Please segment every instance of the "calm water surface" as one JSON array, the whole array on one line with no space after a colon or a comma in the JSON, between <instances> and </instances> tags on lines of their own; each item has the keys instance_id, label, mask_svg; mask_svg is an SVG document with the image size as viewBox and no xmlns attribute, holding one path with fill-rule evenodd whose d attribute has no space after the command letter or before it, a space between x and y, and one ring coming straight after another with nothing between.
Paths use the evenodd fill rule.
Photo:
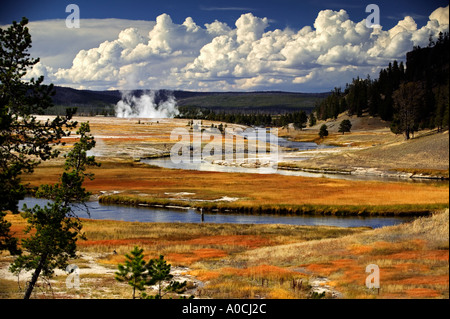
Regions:
<instances>
[{"instance_id":1,"label":"calm water surface","mask_svg":"<svg viewBox=\"0 0 450 319\"><path fill-rule=\"evenodd\" d=\"M394 225L410 221L414 218L407 217L364 217L352 216L346 217L324 216L285 216L264 214L260 215L228 214L214 213L204 213L204 222L209 223L227 223L250 224L279 224L302 225L322 225L346 227L356 227L365 226L375 228ZM75 209L79 217L103 220L111 220L141 222L166 222L197 223L201 222L201 216L199 212L193 209L176 209L120 206L114 205L102 205L97 201L87 202L90 213L90 217L82 207ZM36 205L44 206L49 200L37 199L29 197L19 203L19 209L24 203L29 207Z\"/></svg>"}]
</instances>

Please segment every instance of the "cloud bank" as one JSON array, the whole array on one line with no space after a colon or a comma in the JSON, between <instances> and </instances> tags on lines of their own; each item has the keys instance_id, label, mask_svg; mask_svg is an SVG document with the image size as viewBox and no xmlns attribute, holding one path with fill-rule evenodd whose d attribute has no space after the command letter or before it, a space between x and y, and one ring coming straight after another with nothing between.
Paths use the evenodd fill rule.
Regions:
<instances>
[{"instance_id":1,"label":"cloud bank","mask_svg":"<svg viewBox=\"0 0 450 319\"><path fill-rule=\"evenodd\" d=\"M169 15L163 13L152 22L142 22L137 26L111 30L108 40L77 50L71 65L59 66L46 64L45 51L41 62L30 74L34 75L43 74L53 83L77 88L106 89L176 89L209 91L238 90L281 90L311 92L326 91L350 81L353 77L366 75L377 76L380 69L393 60L404 61L406 53L416 46L426 46L430 35L436 38L438 34L449 30L449 7L437 9L430 14L427 24L419 28L412 17L407 16L389 30L366 28L365 21L353 22L346 11L323 10L319 12L313 26L306 26L299 30L290 29L266 31L271 21L267 18L261 18L249 13L241 15L232 27L218 20L200 27L190 16L181 24L174 23ZM38 33L38 26L31 26L32 33ZM91 29L94 38L100 31ZM84 30L82 20L80 30Z\"/></svg>"}]
</instances>

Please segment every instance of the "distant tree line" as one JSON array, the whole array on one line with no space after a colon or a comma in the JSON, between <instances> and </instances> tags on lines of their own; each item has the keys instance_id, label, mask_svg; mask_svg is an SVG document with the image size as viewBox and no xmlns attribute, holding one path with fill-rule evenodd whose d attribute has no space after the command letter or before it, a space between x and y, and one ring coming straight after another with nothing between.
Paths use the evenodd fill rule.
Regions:
<instances>
[{"instance_id":1,"label":"distant tree line","mask_svg":"<svg viewBox=\"0 0 450 319\"><path fill-rule=\"evenodd\" d=\"M115 116L115 105L109 104L111 105L105 104L74 104L70 105L55 105L43 110L39 114L46 115L65 115L67 109L72 108L77 108L77 116L95 116L99 115L106 116Z\"/></svg>"},{"instance_id":2,"label":"distant tree line","mask_svg":"<svg viewBox=\"0 0 450 319\"><path fill-rule=\"evenodd\" d=\"M279 115L273 115L265 113L233 113L223 112L217 113L209 109L200 108L180 107L180 113L179 118L185 118L202 120L221 121L229 123L240 124L250 126L264 126L268 127L270 126L283 127L292 123L296 129L304 129L309 121L310 126L315 125L316 121L315 115L311 113L309 117L306 112L302 110L293 112L286 113Z\"/></svg>"},{"instance_id":3,"label":"distant tree line","mask_svg":"<svg viewBox=\"0 0 450 319\"><path fill-rule=\"evenodd\" d=\"M369 75L365 80L358 77L346 85L345 89L335 88L329 96L317 104L315 109L318 119L325 120L332 118L336 119L339 113L346 112L350 115L362 116L363 112L367 112L370 116L379 116L382 120L391 121L391 130L397 134L404 133L407 138L416 131L420 129L434 128L443 129L449 127L449 33L440 33L435 42L431 36L427 48L414 47L413 51L407 53L406 60L406 66L401 62L395 61L389 64L387 68L381 70L377 79L371 79Z\"/></svg>"}]
</instances>

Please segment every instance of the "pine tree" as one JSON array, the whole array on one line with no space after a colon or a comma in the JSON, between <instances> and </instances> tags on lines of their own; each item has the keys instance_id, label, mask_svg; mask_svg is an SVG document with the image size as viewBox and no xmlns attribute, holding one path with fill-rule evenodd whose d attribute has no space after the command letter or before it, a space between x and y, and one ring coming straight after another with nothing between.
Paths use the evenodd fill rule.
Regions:
<instances>
[{"instance_id":1,"label":"pine tree","mask_svg":"<svg viewBox=\"0 0 450 319\"><path fill-rule=\"evenodd\" d=\"M410 134L417 130L418 126L417 124L419 119L419 109L423 102L425 93L420 83L416 82L408 82L401 85L393 94L394 105L396 110L395 117L396 123L398 123L397 132L400 131L404 133L406 140L410 139Z\"/></svg>"},{"instance_id":2,"label":"pine tree","mask_svg":"<svg viewBox=\"0 0 450 319\"><path fill-rule=\"evenodd\" d=\"M133 288L132 293L132 298L136 299L136 290L142 292L141 298L148 299L162 299L168 292L182 293L187 285L186 281L182 282L174 281L171 273L171 265L164 260L164 256L160 254L159 258L150 259L147 264L144 259L143 250L135 245L133 250L128 254L125 255L126 259L125 264L118 264L118 270L115 274L115 280L122 282L126 282ZM152 286L157 285L158 293L155 295L148 295L145 291L147 286Z\"/></svg>"},{"instance_id":3,"label":"pine tree","mask_svg":"<svg viewBox=\"0 0 450 319\"><path fill-rule=\"evenodd\" d=\"M324 138L324 137L328 136L328 132L326 124L323 124L320 128L319 132L319 136L320 138Z\"/></svg>"},{"instance_id":4,"label":"pine tree","mask_svg":"<svg viewBox=\"0 0 450 319\"><path fill-rule=\"evenodd\" d=\"M293 121L294 127L301 130L305 127L308 120L308 118L305 112L303 111L299 111L301 112L296 112L293 114L294 118Z\"/></svg>"},{"instance_id":5,"label":"pine tree","mask_svg":"<svg viewBox=\"0 0 450 319\"><path fill-rule=\"evenodd\" d=\"M439 131L443 130L444 128L448 128L449 124L448 122L449 102L449 97L448 84L445 86L438 87L435 91L436 110L435 115L434 123L438 130Z\"/></svg>"},{"instance_id":6,"label":"pine tree","mask_svg":"<svg viewBox=\"0 0 450 319\"><path fill-rule=\"evenodd\" d=\"M7 249L12 254L18 254L17 241L10 232L10 223L5 220L6 211L19 212L18 202L24 198L27 189L21 182L21 173L31 173L43 161L57 157L59 152L52 147L58 144L62 137L70 134L70 130L77 125L70 120L75 110L68 109L65 117L56 117L53 121L39 122L33 114L41 114L52 105L53 85L43 85L43 78L24 80L26 73L40 60L31 58L28 51L31 47L31 36L27 27L28 21L25 17L18 24L15 20L6 30L0 28L0 251Z\"/></svg>"},{"instance_id":7,"label":"pine tree","mask_svg":"<svg viewBox=\"0 0 450 319\"><path fill-rule=\"evenodd\" d=\"M350 132L352 125L351 121L347 119L346 119L341 122L339 127L338 132L342 132L344 134L346 132Z\"/></svg>"},{"instance_id":8,"label":"pine tree","mask_svg":"<svg viewBox=\"0 0 450 319\"><path fill-rule=\"evenodd\" d=\"M309 126L311 127L315 125L316 125L317 120L314 114L314 112L311 112L309 118Z\"/></svg>"},{"instance_id":9,"label":"pine tree","mask_svg":"<svg viewBox=\"0 0 450 319\"><path fill-rule=\"evenodd\" d=\"M173 292L180 293L184 289L186 285L186 281L182 282L172 280L174 276L170 274L171 269L171 265L166 262L161 254L159 258L151 259L146 266L148 270L148 275L151 279L146 283L149 285L157 285L158 289L158 294L154 296L147 296L148 298L155 299L162 299L164 295L169 292ZM169 281L168 286L167 284L164 288L163 284L165 281Z\"/></svg>"},{"instance_id":10,"label":"pine tree","mask_svg":"<svg viewBox=\"0 0 450 319\"><path fill-rule=\"evenodd\" d=\"M144 291L148 281L148 274L145 260L144 259L143 250L136 246L129 254L124 255L126 259L125 264L118 264L118 270L115 274L115 279L120 282L127 282L132 288L132 298L135 299L136 297L136 290L140 291Z\"/></svg>"},{"instance_id":11,"label":"pine tree","mask_svg":"<svg viewBox=\"0 0 450 319\"><path fill-rule=\"evenodd\" d=\"M33 271L33 275L26 289L24 299L29 299L38 279L42 275L48 278L52 276L56 268L65 269L68 264L68 259L76 257L76 243L78 238L85 238L81 232L82 224L73 209L73 204L84 204L91 194L82 187L85 177L93 180L93 175L85 172L87 166L100 166L95 161L94 156L87 156L86 152L92 149L95 145L95 140L89 135L90 129L88 123L82 123L80 128L77 132L81 137L70 152L66 156L64 171L60 179L60 183L53 185L41 185L36 192L36 197L52 200L52 202L43 207L36 206L30 209L25 206L24 215L28 223L26 231L30 235L21 241L21 247L26 254L22 253L16 258L10 267L10 271L17 274L22 270Z\"/></svg>"}]
</instances>

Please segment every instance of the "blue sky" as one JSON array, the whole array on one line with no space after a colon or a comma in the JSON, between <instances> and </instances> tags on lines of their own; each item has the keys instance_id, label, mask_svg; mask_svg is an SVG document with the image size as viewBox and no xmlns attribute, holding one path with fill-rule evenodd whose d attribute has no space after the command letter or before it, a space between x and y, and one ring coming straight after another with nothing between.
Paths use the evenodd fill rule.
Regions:
<instances>
[{"instance_id":1,"label":"blue sky","mask_svg":"<svg viewBox=\"0 0 450 319\"><path fill-rule=\"evenodd\" d=\"M101 1L72 0L68 1L44 0L38 1L2 1L0 16L0 27L27 16L34 45L30 53L41 58L41 62L29 75L44 75L49 82L70 87L96 89L159 88L212 91L225 90L233 91L276 90L312 92L323 92L344 85L354 77L377 76L379 70L393 60L404 60L406 52L412 49L413 45L427 45L429 34L436 35L441 31L448 31L448 1L433 0L427 1L357 1L319 0L297 1L292 0L260 1L233 0ZM66 5L76 3L80 7L81 28L69 30L65 25ZM364 10L369 3L376 3L380 9L380 29L365 28L364 20L369 14Z\"/></svg>"},{"instance_id":2,"label":"blue sky","mask_svg":"<svg viewBox=\"0 0 450 319\"><path fill-rule=\"evenodd\" d=\"M169 14L175 22L182 23L187 16L191 16L199 23L210 23L216 19L231 24L243 13L251 12L260 17L267 17L272 20L271 26L275 28L283 28L287 27L298 28L313 24L319 10L330 9L336 10L343 9L349 13L351 19L358 21L366 17L365 6L371 3L379 5L381 12L381 24L387 28L394 26L396 22L407 15L412 16L419 26L423 25L432 11L438 7L447 5L449 1L441 0L422 1L400 0L367 1L349 0L345 1L333 0L311 0L303 1L293 0L261 1L249 0L186 0L146 1L138 0L114 1L72 0L68 1L48 0L32 1L28 0L2 1L0 16L0 24L7 24L14 20L18 20L24 15L32 21L51 19L66 19L65 7L72 2L80 7L81 17L85 19L96 18L100 19L109 18L115 18L135 20L153 20L157 16L163 13Z\"/></svg>"}]
</instances>

